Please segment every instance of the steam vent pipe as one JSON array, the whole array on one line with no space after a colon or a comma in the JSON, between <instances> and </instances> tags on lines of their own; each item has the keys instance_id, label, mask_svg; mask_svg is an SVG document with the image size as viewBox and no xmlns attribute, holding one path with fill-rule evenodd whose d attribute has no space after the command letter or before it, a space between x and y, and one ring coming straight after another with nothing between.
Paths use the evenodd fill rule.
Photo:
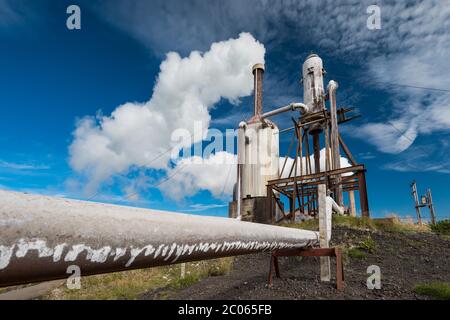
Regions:
<instances>
[{"instance_id":1,"label":"steam vent pipe","mask_svg":"<svg viewBox=\"0 0 450 320\"><path fill-rule=\"evenodd\" d=\"M267 251L282 248L297 248L316 245L318 241L318 232L246 222L233 219L213 217L206 217L129 207L5 191L0 191L0 287L19 284L64 278L70 275L67 271L68 267L74 265L80 268L82 276L200 260Z\"/></svg>"},{"instance_id":2,"label":"steam vent pipe","mask_svg":"<svg viewBox=\"0 0 450 320\"><path fill-rule=\"evenodd\" d=\"M254 115L261 115L262 113L263 108L262 101L263 87L264 65L260 63L253 65L252 72L254 76Z\"/></svg>"}]
</instances>

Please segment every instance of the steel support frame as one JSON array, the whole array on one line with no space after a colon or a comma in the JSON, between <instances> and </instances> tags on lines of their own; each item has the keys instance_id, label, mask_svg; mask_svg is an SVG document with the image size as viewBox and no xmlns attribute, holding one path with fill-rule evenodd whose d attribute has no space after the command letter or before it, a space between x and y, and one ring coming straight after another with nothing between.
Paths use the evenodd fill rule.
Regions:
<instances>
[{"instance_id":1,"label":"steel support frame","mask_svg":"<svg viewBox=\"0 0 450 320\"><path fill-rule=\"evenodd\" d=\"M306 206L310 215L314 215L316 211L317 187L318 184L325 183L328 189L336 189L339 185L344 192L353 191L358 191L359 195L361 214L362 217L370 217L366 182L365 175L366 170L363 165L356 165L354 166L300 176L271 180L267 184L267 192L269 204L268 208L271 210L272 217L272 222L275 223L285 219L294 220L297 208L303 213ZM290 210L288 215L284 215L280 220L275 219L274 200L275 194L272 192L274 191L285 196L289 199ZM344 176L338 181L332 178L338 174L344 174L346 173L352 173L352 176Z\"/></svg>"},{"instance_id":2,"label":"steel support frame","mask_svg":"<svg viewBox=\"0 0 450 320\"><path fill-rule=\"evenodd\" d=\"M345 288L344 267L343 269L342 251L340 248L334 247L332 248L316 248L294 249L282 249L273 251L271 255L270 261L270 265L268 279L268 286L271 287L273 286L273 273L275 270L276 278L281 278L280 273L278 257L283 257L300 256L305 257L335 257L336 265L336 286L337 290L341 291Z\"/></svg>"}]
</instances>

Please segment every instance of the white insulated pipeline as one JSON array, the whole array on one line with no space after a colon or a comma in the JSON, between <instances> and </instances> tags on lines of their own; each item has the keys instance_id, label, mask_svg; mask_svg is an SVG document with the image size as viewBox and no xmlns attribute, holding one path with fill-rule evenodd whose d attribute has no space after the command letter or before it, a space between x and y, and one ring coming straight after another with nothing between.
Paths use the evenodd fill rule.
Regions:
<instances>
[{"instance_id":1,"label":"white insulated pipeline","mask_svg":"<svg viewBox=\"0 0 450 320\"><path fill-rule=\"evenodd\" d=\"M245 222L227 218L197 216L138 208L5 191L0 191L0 287L24 283L64 278L69 276L68 267L74 265L79 267L82 275L87 275L134 269L229 256L247 254L285 248L298 248L318 245L318 232Z\"/></svg>"},{"instance_id":2,"label":"white insulated pipeline","mask_svg":"<svg viewBox=\"0 0 450 320\"><path fill-rule=\"evenodd\" d=\"M283 107L278 108L271 111L266 112L261 115L261 118L266 118L290 111L300 110L301 114L303 114L308 113L309 109L307 105L306 105L302 103L295 102L297 103L292 103Z\"/></svg>"}]
</instances>

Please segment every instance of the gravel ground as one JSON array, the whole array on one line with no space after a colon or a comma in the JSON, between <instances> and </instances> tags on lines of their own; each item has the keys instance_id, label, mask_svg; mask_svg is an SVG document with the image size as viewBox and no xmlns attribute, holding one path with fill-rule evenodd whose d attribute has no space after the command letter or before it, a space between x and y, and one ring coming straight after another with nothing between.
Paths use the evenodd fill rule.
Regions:
<instances>
[{"instance_id":1,"label":"gravel ground","mask_svg":"<svg viewBox=\"0 0 450 320\"><path fill-rule=\"evenodd\" d=\"M206 278L190 286L180 289L164 289L143 294L141 299L159 299L163 298L176 299L313 299L427 299L427 297L415 294L412 289L416 284L434 281L450 281L450 239L430 233L393 233L364 230L358 230L337 226L333 232L333 245L338 245L346 248L358 246L369 238L374 245L373 250L360 250L367 255L361 258L344 257L344 267L346 286L344 292L338 292L335 288L334 271L334 259L332 259L332 267L333 277L331 282L327 283L320 282L319 267L319 259L314 257L301 257L280 258L280 266L281 278L274 278L273 288L267 288L267 280L270 256L266 253L236 257L233 269L226 275ZM366 271L369 265L378 265L381 270L381 282L382 288L378 290L367 290L366 281L368 275Z\"/></svg>"}]
</instances>

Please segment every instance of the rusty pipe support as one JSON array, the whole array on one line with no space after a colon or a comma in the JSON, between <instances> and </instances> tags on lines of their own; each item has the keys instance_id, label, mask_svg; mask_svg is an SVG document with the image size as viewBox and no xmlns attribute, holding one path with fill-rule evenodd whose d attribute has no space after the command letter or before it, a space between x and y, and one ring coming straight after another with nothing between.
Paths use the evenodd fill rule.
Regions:
<instances>
[{"instance_id":1,"label":"rusty pipe support","mask_svg":"<svg viewBox=\"0 0 450 320\"><path fill-rule=\"evenodd\" d=\"M81 275L90 275L229 256L246 254L285 248L299 248L312 246L318 244L318 232L245 222L234 219L197 216L145 209L82 201L6 191L0 191L0 287L25 283L57 279L68 277L67 268L73 264L81 268Z\"/></svg>"}]
</instances>

